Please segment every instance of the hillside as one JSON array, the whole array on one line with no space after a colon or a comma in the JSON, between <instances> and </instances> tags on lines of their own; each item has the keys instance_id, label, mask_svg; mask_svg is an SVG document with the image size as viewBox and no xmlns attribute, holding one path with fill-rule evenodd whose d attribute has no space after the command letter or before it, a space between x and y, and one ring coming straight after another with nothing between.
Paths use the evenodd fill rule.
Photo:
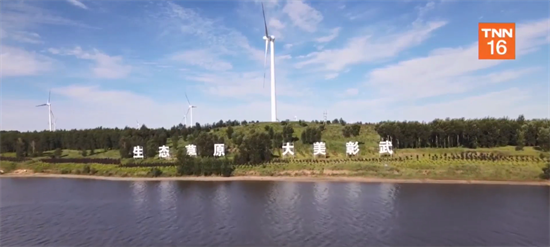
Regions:
<instances>
[{"instance_id":1,"label":"hillside","mask_svg":"<svg viewBox=\"0 0 550 247\"><path fill-rule=\"evenodd\" d=\"M359 135L354 137L345 137L342 133L345 126L340 124L330 124L325 126L322 132L322 141L326 143L327 155L327 159L340 159L346 157L346 151L345 144L350 141L359 142L360 148L360 157L378 157L379 142L382 139L374 129L374 125L361 125L361 129ZM520 155L539 156L542 151L537 150L532 147L525 147L523 151L516 151L514 146L504 146L492 148L478 148L474 149L458 147L450 148L439 148L395 149L395 156L399 156L423 154L458 153L469 151L473 151L487 153L493 153L507 156L512 155ZM281 133L284 126L278 123L256 123L243 126L232 126L234 131L233 136L241 134L245 136L255 133L267 132L265 127L272 127L275 133ZM294 142L295 152L294 158L312 158L313 148L311 144L304 144L299 140ZM317 123L307 123L307 127L297 122L291 122L287 124L294 129L294 136L300 138L304 130L309 127L318 128L323 124ZM227 137L227 131L228 127L222 127L208 131L217 136L224 138L226 144L232 147L236 146L233 141ZM192 141L179 139L178 148L192 143ZM282 147L278 146L272 150L275 155L280 156L282 151ZM172 146L170 139L167 144Z\"/></svg>"},{"instance_id":2,"label":"hillside","mask_svg":"<svg viewBox=\"0 0 550 247\"><path fill-rule=\"evenodd\" d=\"M278 123L250 123L228 127L213 127L199 131L188 128L178 132L173 129L159 135L165 135L165 144L170 146L172 155L176 154L172 141L178 139L177 147L182 150L187 144L192 144L198 133L208 133L223 139L226 145L228 156L232 157L238 150L238 145L234 143L236 137L241 136L245 139L255 133L268 133L271 127L275 134L283 132L284 126L289 126L294 130L293 137L299 139L294 142L295 150L295 159L312 158L313 148L311 144L304 144L301 139L302 133L308 128L323 128L321 140L326 143L327 151L327 159L340 159L346 157L345 143L349 141L357 141L360 145L360 157L377 157L380 137L375 130L376 124L361 124L358 136L344 137L343 131L346 125L338 123L326 124L311 122L307 123L301 122L290 122L286 124ZM493 153L507 156L512 155L530 156L539 157L543 152L532 147L526 147L521 151L516 151L514 146L501 146L488 148L478 148L474 149L461 147L439 148L394 148L396 157L408 155L427 154L460 153L466 151L474 151L482 153ZM121 158L119 149L110 149L96 148L87 152L87 158ZM82 158L82 150L64 148L60 157L67 158ZM145 131L152 132L156 130L143 129L128 129L120 130L122 136L141 134L136 132L141 132ZM53 150L44 150L37 158L47 157L53 155ZM280 156L282 151L281 146L273 146L272 152L276 156ZM17 152L4 152L1 156L10 157L15 157ZM227 128L233 128L232 138L228 138ZM83 136L88 139L92 139L93 133L88 133ZM32 146L32 140L27 140L27 145ZM51 135L59 132L45 133ZM181 133L187 129L189 133ZM97 130L82 130L86 131L99 131Z\"/></svg>"}]
</instances>

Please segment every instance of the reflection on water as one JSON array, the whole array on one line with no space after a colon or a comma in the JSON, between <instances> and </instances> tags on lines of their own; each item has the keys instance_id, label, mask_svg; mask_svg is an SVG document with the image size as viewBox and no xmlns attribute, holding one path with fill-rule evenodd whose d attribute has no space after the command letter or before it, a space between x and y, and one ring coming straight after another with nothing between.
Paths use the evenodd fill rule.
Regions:
<instances>
[{"instance_id":1,"label":"reflection on water","mask_svg":"<svg viewBox=\"0 0 550 247\"><path fill-rule=\"evenodd\" d=\"M132 192L133 198L137 208L140 208L143 203L145 202L146 198L146 191L145 193L146 185L147 185L145 181L132 181L130 185L132 189Z\"/></svg>"},{"instance_id":2,"label":"reflection on water","mask_svg":"<svg viewBox=\"0 0 550 247\"><path fill-rule=\"evenodd\" d=\"M177 198L175 182L169 181L161 181L158 186L160 197L159 203L160 203L162 217L165 222L168 221L168 222L175 221L177 217L176 200Z\"/></svg>"},{"instance_id":3,"label":"reflection on water","mask_svg":"<svg viewBox=\"0 0 550 247\"><path fill-rule=\"evenodd\" d=\"M550 188L522 186L378 184L345 183L245 182L146 182L142 181L126 182L60 179L19 179L2 178L0 182L0 246L260 246L488 246L550 246L548 235L550 213L548 207Z\"/></svg>"},{"instance_id":4,"label":"reflection on water","mask_svg":"<svg viewBox=\"0 0 550 247\"><path fill-rule=\"evenodd\" d=\"M357 182L349 182L351 183L346 183L347 198L350 204L355 205L357 205L358 200L359 202L359 198L361 191L361 184Z\"/></svg>"},{"instance_id":5,"label":"reflection on water","mask_svg":"<svg viewBox=\"0 0 550 247\"><path fill-rule=\"evenodd\" d=\"M379 187L380 197L385 207L387 207L387 211L393 211L393 205L394 197L396 192L396 188L395 184L387 183L381 183Z\"/></svg>"},{"instance_id":6,"label":"reflection on water","mask_svg":"<svg viewBox=\"0 0 550 247\"><path fill-rule=\"evenodd\" d=\"M328 200L329 194L329 183L325 182L317 182L319 183L314 183L314 195L317 208L318 211L322 211L326 208Z\"/></svg>"}]
</instances>

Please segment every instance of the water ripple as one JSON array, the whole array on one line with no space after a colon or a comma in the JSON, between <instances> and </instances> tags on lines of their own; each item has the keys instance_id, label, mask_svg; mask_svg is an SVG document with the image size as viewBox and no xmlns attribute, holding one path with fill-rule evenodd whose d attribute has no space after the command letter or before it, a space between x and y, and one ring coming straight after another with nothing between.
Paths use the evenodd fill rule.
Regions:
<instances>
[{"instance_id":1,"label":"water ripple","mask_svg":"<svg viewBox=\"0 0 550 247\"><path fill-rule=\"evenodd\" d=\"M466 185L415 185L340 183L242 182L123 182L36 178L32 179L1 179L0 208L0 246L7 246L213 246L425 246L549 246L549 187Z\"/></svg>"}]
</instances>

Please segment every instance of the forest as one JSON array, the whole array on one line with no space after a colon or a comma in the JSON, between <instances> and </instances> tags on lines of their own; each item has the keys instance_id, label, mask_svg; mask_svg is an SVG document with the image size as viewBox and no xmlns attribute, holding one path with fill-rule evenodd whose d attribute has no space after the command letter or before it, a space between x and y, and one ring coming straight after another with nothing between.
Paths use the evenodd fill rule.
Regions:
<instances>
[{"instance_id":1,"label":"forest","mask_svg":"<svg viewBox=\"0 0 550 247\"><path fill-rule=\"evenodd\" d=\"M100 127L93 129L22 132L14 131L0 131L0 153L15 152L18 157L34 157L41 156L43 152L59 149L86 150L119 150L121 158L131 158L133 146L139 145L144 147L146 156L153 157L158 150L158 146L167 144L169 140L173 148L177 149L178 140L190 141L196 145L200 156L212 156L214 143L227 143L228 152L235 152L234 159L240 163L269 160L273 156L272 151L274 147L280 148L283 142L293 142L312 143L316 141L331 141L323 139L323 131L327 125L342 125L342 137L352 137L357 135L363 125L371 125L380 137L391 140L395 148L450 148L455 147L474 148L490 148L504 146L515 146L519 151L525 146L531 146L541 150L550 150L550 120L546 119L527 120L521 115L515 119L504 118L462 119L437 119L430 122L404 121L386 121L378 123L347 123L340 118L332 121L294 122L284 121L270 125L283 125L282 132L277 132L267 125L264 132L250 131L244 135L233 130L237 126L255 125L260 122L232 121L220 121L216 123L186 127L180 124L169 129L150 129L143 125L140 129L126 127L122 129ZM294 129L298 127L305 128L299 136L295 136Z\"/></svg>"}]
</instances>

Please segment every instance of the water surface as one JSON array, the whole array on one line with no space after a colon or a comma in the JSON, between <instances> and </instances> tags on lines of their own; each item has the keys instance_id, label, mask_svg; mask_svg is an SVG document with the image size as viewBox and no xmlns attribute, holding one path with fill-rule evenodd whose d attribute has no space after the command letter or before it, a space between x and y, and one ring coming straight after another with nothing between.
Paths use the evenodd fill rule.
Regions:
<instances>
[{"instance_id":1,"label":"water surface","mask_svg":"<svg viewBox=\"0 0 550 247\"><path fill-rule=\"evenodd\" d=\"M239 246L483 246L549 246L549 193L550 188L546 186L395 184L383 184L323 182L208 182L185 181L139 182L51 178L1 178L0 183L0 246Z\"/></svg>"}]
</instances>

